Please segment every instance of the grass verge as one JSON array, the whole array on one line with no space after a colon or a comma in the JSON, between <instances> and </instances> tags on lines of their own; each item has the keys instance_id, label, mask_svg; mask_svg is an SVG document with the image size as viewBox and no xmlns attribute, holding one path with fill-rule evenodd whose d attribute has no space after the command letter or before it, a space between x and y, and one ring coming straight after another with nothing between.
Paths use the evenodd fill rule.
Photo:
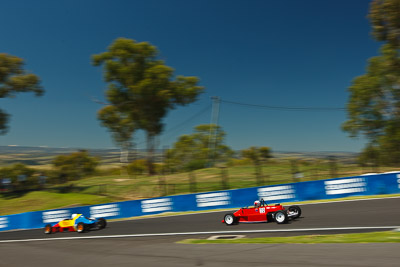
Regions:
<instances>
[{"instance_id":1,"label":"grass verge","mask_svg":"<svg viewBox=\"0 0 400 267\"><path fill-rule=\"evenodd\" d=\"M0 198L0 215L14 214L26 212L52 209L68 207L72 207L89 205L93 205L110 202L111 200L104 196L99 196L86 194L72 193L65 194L59 193L53 193L42 191L34 191L36 192L31 192L17 198L6 199L4 198Z\"/></svg>"},{"instance_id":2,"label":"grass verge","mask_svg":"<svg viewBox=\"0 0 400 267\"><path fill-rule=\"evenodd\" d=\"M272 243L311 244L328 243L400 243L400 232L394 231L387 231L383 232L375 232L365 233L345 234L323 235L306 235L302 236L280 237L252 238L242 238L230 240L228 239L213 240L201 239L188 239L177 242L184 244L248 244L257 243L257 244Z\"/></svg>"}]
</instances>

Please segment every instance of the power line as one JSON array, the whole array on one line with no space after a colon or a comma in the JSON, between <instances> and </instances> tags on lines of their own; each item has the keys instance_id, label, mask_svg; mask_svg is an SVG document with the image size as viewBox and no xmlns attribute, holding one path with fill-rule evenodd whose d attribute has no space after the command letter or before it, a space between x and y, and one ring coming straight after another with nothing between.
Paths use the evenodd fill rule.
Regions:
<instances>
[{"instance_id":1,"label":"power line","mask_svg":"<svg viewBox=\"0 0 400 267\"><path fill-rule=\"evenodd\" d=\"M162 138L164 141L166 138L167 137L169 137L174 133L179 130L188 123L195 119L199 116L201 115L210 109L211 105L212 104L210 104L205 107L205 108L201 110L197 113L187 119L179 124L173 127L168 131L166 131ZM165 136L165 134L169 134L167 135Z\"/></svg>"},{"instance_id":2,"label":"power line","mask_svg":"<svg viewBox=\"0 0 400 267\"><path fill-rule=\"evenodd\" d=\"M296 111L343 111L347 110L345 108L333 107L304 107L284 106L273 106L267 105L251 104L224 100L220 99L220 102L235 105L245 106L259 108L274 110Z\"/></svg>"}]
</instances>

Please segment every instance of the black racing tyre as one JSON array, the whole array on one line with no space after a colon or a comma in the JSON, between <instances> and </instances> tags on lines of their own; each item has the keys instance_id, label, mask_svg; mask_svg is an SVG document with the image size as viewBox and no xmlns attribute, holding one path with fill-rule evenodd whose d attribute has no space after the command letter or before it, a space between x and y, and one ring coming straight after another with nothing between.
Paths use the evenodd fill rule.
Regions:
<instances>
[{"instance_id":1,"label":"black racing tyre","mask_svg":"<svg viewBox=\"0 0 400 267\"><path fill-rule=\"evenodd\" d=\"M281 210L276 212L275 212L274 216L275 220L278 224L284 224L288 222L288 216L286 212L287 211Z\"/></svg>"},{"instance_id":2,"label":"black racing tyre","mask_svg":"<svg viewBox=\"0 0 400 267\"><path fill-rule=\"evenodd\" d=\"M237 223L237 218L231 213L227 213L229 214L225 214L224 219L225 224L228 225L233 225Z\"/></svg>"},{"instance_id":3,"label":"black racing tyre","mask_svg":"<svg viewBox=\"0 0 400 267\"><path fill-rule=\"evenodd\" d=\"M82 233L86 231L86 226L83 222L79 222L77 225L76 230L78 233Z\"/></svg>"},{"instance_id":4,"label":"black racing tyre","mask_svg":"<svg viewBox=\"0 0 400 267\"><path fill-rule=\"evenodd\" d=\"M273 217L274 213L270 212L268 214L267 212L266 219L267 217L267 222L273 222L274 220L274 215Z\"/></svg>"},{"instance_id":5,"label":"black racing tyre","mask_svg":"<svg viewBox=\"0 0 400 267\"><path fill-rule=\"evenodd\" d=\"M51 234L52 232L52 225L51 224L47 224L44 229L44 233L47 234Z\"/></svg>"},{"instance_id":6,"label":"black racing tyre","mask_svg":"<svg viewBox=\"0 0 400 267\"><path fill-rule=\"evenodd\" d=\"M105 219L103 218L99 218L97 221L97 225L98 229L104 229L106 227L107 223Z\"/></svg>"},{"instance_id":7,"label":"black racing tyre","mask_svg":"<svg viewBox=\"0 0 400 267\"><path fill-rule=\"evenodd\" d=\"M300 217L302 212L300 207L296 205L292 205L294 206L288 206L290 207L286 210L288 210L288 214L291 218L295 219Z\"/></svg>"}]
</instances>

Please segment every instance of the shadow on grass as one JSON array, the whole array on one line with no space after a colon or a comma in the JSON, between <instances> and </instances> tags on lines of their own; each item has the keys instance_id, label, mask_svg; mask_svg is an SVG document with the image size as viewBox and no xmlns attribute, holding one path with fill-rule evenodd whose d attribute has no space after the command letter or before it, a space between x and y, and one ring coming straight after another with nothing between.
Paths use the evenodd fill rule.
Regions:
<instances>
[{"instance_id":1,"label":"shadow on grass","mask_svg":"<svg viewBox=\"0 0 400 267\"><path fill-rule=\"evenodd\" d=\"M1 192L0 195L2 199L8 200L22 197L28 194L29 193L39 191L43 192L56 193L62 193L60 194L69 193L81 193L87 190L93 186L77 186L73 184L69 184L71 185L54 186L47 188L22 189L6 191ZM97 191L93 193L95 194L99 194L103 193L99 190L95 190Z\"/></svg>"},{"instance_id":2,"label":"shadow on grass","mask_svg":"<svg viewBox=\"0 0 400 267\"><path fill-rule=\"evenodd\" d=\"M54 186L52 187L47 189L46 191L48 192L57 193L80 193L92 187L93 186L77 186L73 184L68 184L70 185Z\"/></svg>"}]
</instances>

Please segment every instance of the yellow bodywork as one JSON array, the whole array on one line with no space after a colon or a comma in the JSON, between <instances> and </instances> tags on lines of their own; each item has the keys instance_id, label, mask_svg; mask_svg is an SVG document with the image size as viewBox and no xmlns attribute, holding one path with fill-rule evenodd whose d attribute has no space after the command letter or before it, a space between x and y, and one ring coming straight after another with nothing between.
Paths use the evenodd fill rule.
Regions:
<instances>
[{"instance_id":1,"label":"yellow bodywork","mask_svg":"<svg viewBox=\"0 0 400 267\"><path fill-rule=\"evenodd\" d=\"M63 228L66 227L73 227L75 223L75 220L81 216L83 214L78 214L71 219L66 219L59 222L59 226Z\"/></svg>"}]
</instances>

